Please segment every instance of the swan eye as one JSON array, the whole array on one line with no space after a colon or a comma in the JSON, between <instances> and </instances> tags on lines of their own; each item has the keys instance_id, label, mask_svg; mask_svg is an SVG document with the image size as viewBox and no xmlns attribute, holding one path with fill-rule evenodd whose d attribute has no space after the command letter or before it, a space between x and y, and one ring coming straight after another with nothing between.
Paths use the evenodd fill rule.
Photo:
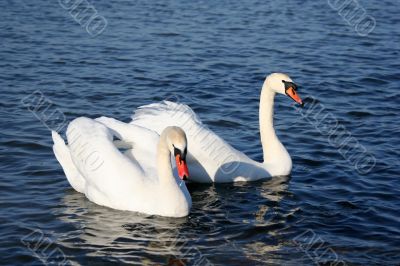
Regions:
<instances>
[{"instance_id":1,"label":"swan eye","mask_svg":"<svg viewBox=\"0 0 400 266\"><path fill-rule=\"evenodd\" d=\"M291 88L295 90L296 92L298 89L298 87L295 83L286 81L284 80L281 81L284 83L285 87L285 91L286 91Z\"/></svg>"},{"instance_id":2,"label":"swan eye","mask_svg":"<svg viewBox=\"0 0 400 266\"><path fill-rule=\"evenodd\" d=\"M177 155L181 155L181 151L177 148L174 146L173 145L174 149L174 154L175 158Z\"/></svg>"}]
</instances>

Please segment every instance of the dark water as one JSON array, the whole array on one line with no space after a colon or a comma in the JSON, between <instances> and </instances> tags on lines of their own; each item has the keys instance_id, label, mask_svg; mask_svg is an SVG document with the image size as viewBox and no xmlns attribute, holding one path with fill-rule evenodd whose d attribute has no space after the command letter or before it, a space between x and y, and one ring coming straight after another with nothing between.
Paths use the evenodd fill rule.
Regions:
<instances>
[{"instance_id":1,"label":"dark water","mask_svg":"<svg viewBox=\"0 0 400 266\"><path fill-rule=\"evenodd\" d=\"M104 31L94 38L56 1L1 0L0 5L0 147L1 151L0 208L0 264L9 265L71 264L100 265L125 263L143 265L185 264L190 265L292 265L398 265L400 261L399 105L400 101L399 20L400 5L398 1L358 1L376 21L376 28L366 37L356 32L357 25L349 23L325 1L189 1L178 0L164 1L93 1L94 9L109 22ZM81 116L95 117L105 115L128 121L131 113L138 106L167 98L189 104L209 126L233 145L255 159L262 160L258 128L258 104L260 89L265 75L274 71L287 72L301 87L301 96L311 97L302 112L297 111L290 100L282 96L276 98L276 126L278 134L292 156L294 167L291 177L247 184L189 185L194 205L189 217L181 219L152 217L113 210L95 205L70 187L52 152L50 132L46 126L64 129L62 122ZM339 144L338 135L354 137L347 144Z\"/></svg>"}]
</instances>

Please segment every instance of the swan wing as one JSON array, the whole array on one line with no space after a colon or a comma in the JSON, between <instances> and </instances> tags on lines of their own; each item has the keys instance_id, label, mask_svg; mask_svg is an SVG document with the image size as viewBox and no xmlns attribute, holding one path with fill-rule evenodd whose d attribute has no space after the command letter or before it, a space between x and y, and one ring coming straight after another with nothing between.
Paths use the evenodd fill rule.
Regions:
<instances>
[{"instance_id":1,"label":"swan wing","mask_svg":"<svg viewBox=\"0 0 400 266\"><path fill-rule=\"evenodd\" d=\"M198 182L231 182L234 177L237 166L241 161L248 160L247 156L235 149L207 127L202 123L198 117L190 107L186 105L167 101L151 104L139 107L135 112L132 118L131 124L152 130L160 134L165 127L170 126L179 126L184 130L188 139L188 162L191 179Z\"/></svg>"},{"instance_id":2,"label":"swan wing","mask_svg":"<svg viewBox=\"0 0 400 266\"><path fill-rule=\"evenodd\" d=\"M85 195L92 201L100 205L103 205L118 209L125 209L132 208L132 204L140 204L139 201L135 202L134 199L146 198L150 180L146 176L141 165L133 159L129 158L120 152L113 144L113 134L108 128L99 122L85 117L74 119L68 126L67 133L68 146L70 151L71 159L85 181ZM131 203L125 199L132 199Z\"/></svg>"},{"instance_id":3,"label":"swan wing","mask_svg":"<svg viewBox=\"0 0 400 266\"><path fill-rule=\"evenodd\" d=\"M95 120L103 124L116 136L121 140L114 141L114 145L118 147L126 150L124 155L138 163L146 174L147 178L155 178L157 175L157 147L159 139L159 134L152 130L139 126L122 122L115 119L103 116L96 119Z\"/></svg>"}]
</instances>

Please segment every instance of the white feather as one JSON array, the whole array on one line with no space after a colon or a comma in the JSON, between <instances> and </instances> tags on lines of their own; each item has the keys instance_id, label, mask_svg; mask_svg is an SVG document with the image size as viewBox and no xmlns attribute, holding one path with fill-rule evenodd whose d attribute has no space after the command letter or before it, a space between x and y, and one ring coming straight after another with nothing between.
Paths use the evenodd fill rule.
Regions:
<instances>
[{"instance_id":1,"label":"white feather","mask_svg":"<svg viewBox=\"0 0 400 266\"><path fill-rule=\"evenodd\" d=\"M157 144L159 140L158 134L153 131L104 117L94 120L84 117L76 119L69 124L67 131L68 147L57 133L53 131L54 152L63 169L72 187L79 192L84 193L88 199L98 204L116 209L134 211L151 214L175 217L180 217L188 215L191 204L190 196L185 185L170 173L164 173L167 177L171 176L168 182L161 182L161 177L157 168ZM134 148L123 155L112 142L114 134L125 143L132 143Z\"/></svg>"},{"instance_id":2,"label":"white feather","mask_svg":"<svg viewBox=\"0 0 400 266\"><path fill-rule=\"evenodd\" d=\"M263 168L262 164L255 162L239 151L235 149L203 124L190 107L186 105L166 101L159 103L155 103L139 107L135 112L132 118L131 124L153 130L159 133L165 128L169 126L179 126L185 131L188 139L188 164L190 175L190 180L203 183L216 182L249 181L269 177L268 172Z\"/></svg>"}]
</instances>

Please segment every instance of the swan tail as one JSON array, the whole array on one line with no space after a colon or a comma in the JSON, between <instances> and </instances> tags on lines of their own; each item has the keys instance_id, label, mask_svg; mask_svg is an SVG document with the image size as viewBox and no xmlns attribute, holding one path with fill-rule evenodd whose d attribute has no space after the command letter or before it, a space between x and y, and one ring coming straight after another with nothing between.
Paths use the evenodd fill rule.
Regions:
<instances>
[{"instance_id":1,"label":"swan tail","mask_svg":"<svg viewBox=\"0 0 400 266\"><path fill-rule=\"evenodd\" d=\"M132 121L129 123L140 126L156 131L159 135L167 126L178 126L182 128L186 131L191 128L202 126L202 123L198 117L194 112L188 105L166 101L160 102L142 106L137 109L132 116Z\"/></svg>"},{"instance_id":2,"label":"swan tail","mask_svg":"<svg viewBox=\"0 0 400 266\"><path fill-rule=\"evenodd\" d=\"M75 190L79 192L84 193L85 187L85 179L81 175L72 160L70 152L62 137L55 131L52 131L52 138L54 143L53 148L54 153L56 158L62 167L65 174L70 184Z\"/></svg>"}]
</instances>

